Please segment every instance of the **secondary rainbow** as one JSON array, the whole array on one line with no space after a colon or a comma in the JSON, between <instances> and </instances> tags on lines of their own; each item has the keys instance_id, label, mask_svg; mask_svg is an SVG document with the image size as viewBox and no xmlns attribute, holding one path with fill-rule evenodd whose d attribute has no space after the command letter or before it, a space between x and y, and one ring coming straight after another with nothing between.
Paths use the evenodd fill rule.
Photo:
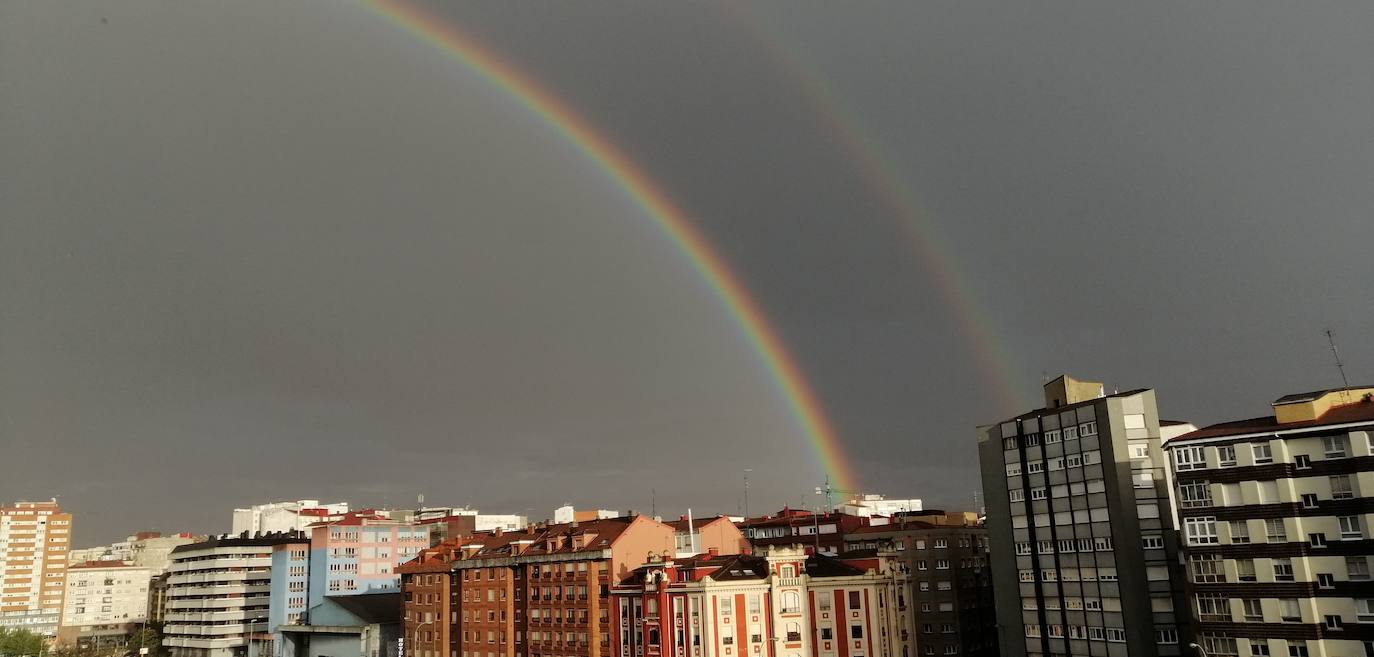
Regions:
<instances>
[{"instance_id":1,"label":"secondary rainbow","mask_svg":"<svg viewBox=\"0 0 1374 657\"><path fill-rule=\"evenodd\" d=\"M860 178L887 206L911 245L959 329L980 373L980 377L1003 413L1015 413L1039 404L1035 396L1027 396L1026 376L1003 339L996 335L995 327L959 262L950 255L958 251L941 238L937 225L921 207L909 185L903 183L901 168L887 153L887 149L864 128L856 113L818 72L817 67L806 64L766 20L754 14L748 3L725 2L717 5L733 23L748 30L778 68L794 79L833 139L857 167Z\"/></svg>"},{"instance_id":2,"label":"secondary rainbow","mask_svg":"<svg viewBox=\"0 0 1374 657\"><path fill-rule=\"evenodd\" d=\"M506 93L577 148L645 211L695 268L733 318L768 371L793 416L807 438L819 462L837 489L858 490L858 481L833 426L794 358L744 285L680 208L676 206L656 182L641 168L568 105L453 24L444 21L418 7L399 0L373 0L367 4L399 26L450 55Z\"/></svg>"}]
</instances>

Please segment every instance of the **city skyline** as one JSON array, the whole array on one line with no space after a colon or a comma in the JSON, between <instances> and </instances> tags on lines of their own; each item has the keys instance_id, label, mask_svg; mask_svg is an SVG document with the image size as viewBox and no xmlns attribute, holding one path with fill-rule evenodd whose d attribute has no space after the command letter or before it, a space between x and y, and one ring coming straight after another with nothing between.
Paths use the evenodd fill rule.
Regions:
<instances>
[{"instance_id":1,"label":"city skyline","mask_svg":"<svg viewBox=\"0 0 1374 657\"><path fill-rule=\"evenodd\" d=\"M183 13L127 2L117 6L12 4L0 8L3 83L0 215L0 500L58 498L74 513L78 545L107 542L139 529L210 531L223 519L205 509L308 496L398 507L416 496L511 514L565 503L724 512L739 508L745 467L754 509L814 505L827 468L787 391L730 306L618 178L503 84L369 5L318 10L248 3ZM1030 406L1042 376L1086 373L1113 389L1156 388L1161 417L1205 424L1266 413L1264 399L1341 384L1322 330L1333 328L1352 384L1374 380L1366 245L1374 241L1368 171L1374 160L1366 7L1310 8L1222 3L1180 11L1163 7L981 8L695 7L549 7L539 12L409 5L431 25L458 30L585 121L660 189L754 301L829 422L860 489L968 509L978 473L973 429Z\"/></svg>"}]
</instances>

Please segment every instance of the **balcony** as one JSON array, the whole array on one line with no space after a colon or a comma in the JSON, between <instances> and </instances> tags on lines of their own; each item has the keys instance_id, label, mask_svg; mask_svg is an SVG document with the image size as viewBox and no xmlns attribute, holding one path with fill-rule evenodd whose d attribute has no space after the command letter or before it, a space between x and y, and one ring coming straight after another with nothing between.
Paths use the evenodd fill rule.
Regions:
<instances>
[{"instance_id":1,"label":"balcony","mask_svg":"<svg viewBox=\"0 0 1374 657\"><path fill-rule=\"evenodd\" d=\"M798 587L802 586L802 578L798 577L779 577L777 580L779 587Z\"/></svg>"}]
</instances>

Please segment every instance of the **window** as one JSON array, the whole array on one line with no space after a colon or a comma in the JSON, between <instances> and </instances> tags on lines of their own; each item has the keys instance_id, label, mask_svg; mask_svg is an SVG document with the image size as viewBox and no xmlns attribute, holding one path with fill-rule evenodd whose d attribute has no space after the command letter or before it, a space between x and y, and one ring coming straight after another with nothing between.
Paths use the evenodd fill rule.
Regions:
<instances>
[{"instance_id":1,"label":"window","mask_svg":"<svg viewBox=\"0 0 1374 657\"><path fill-rule=\"evenodd\" d=\"M1338 519L1342 539L1357 539L1362 537L1362 533L1358 516L1340 516Z\"/></svg>"},{"instance_id":2,"label":"window","mask_svg":"<svg viewBox=\"0 0 1374 657\"><path fill-rule=\"evenodd\" d=\"M1126 638L1126 634L1123 629L1117 628L1106 628L1106 634L1108 642L1125 642Z\"/></svg>"},{"instance_id":3,"label":"window","mask_svg":"<svg viewBox=\"0 0 1374 657\"><path fill-rule=\"evenodd\" d=\"M1321 573L1317 575L1318 586L1319 588L1330 589L1335 587L1335 582L1334 575L1329 573Z\"/></svg>"},{"instance_id":4,"label":"window","mask_svg":"<svg viewBox=\"0 0 1374 657\"><path fill-rule=\"evenodd\" d=\"M1290 558L1278 558L1273 560L1273 572L1275 581L1294 581L1294 573L1291 560Z\"/></svg>"},{"instance_id":5,"label":"window","mask_svg":"<svg viewBox=\"0 0 1374 657\"><path fill-rule=\"evenodd\" d=\"M1017 463L1006 464L1006 472L1007 476L1017 476L1022 474L1021 465L1018 461Z\"/></svg>"},{"instance_id":6,"label":"window","mask_svg":"<svg viewBox=\"0 0 1374 657\"><path fill-rule=\"evenodd\" d=\"M1040 438L1038 434L1028 434L1024 436L1024 444L1029 447L1032 446L1040 446Z\"/></svg>"},{"instance_id":7,"label":"window","mask_svg":"<svg viewBox=\"0 0 1374 657\"><path fill-rule=\"evenodd\" d=\"M1237 465L1235 446L1223 446L1217 448L1220 466L1225 467Z\"/></svg>"},{"instance_id":8,"label":"window","mask_svg":"<svg viewBox=\"0 0 1374 657\"><path fill-rule=\"evenodd\" d=\"M1366 556L1352 556L1346 558L1346 563L1348 579L1357 581L1370 580L1370 572Z\"/></svg>"},{"instance_id":9,"label":"window","mask_svg":"<svg viewBox=\"0 0 1374 657\"><path fill-rule=\"evenodd\" d=\"M1232 544L1251 543L1248 527L1248 522L1244 520L1229 521L1229 526Z\"/></svg>"},{"instance_id":10,"label":"window","mask_svg":"<svg viewBox=\"0 0 1374 657\"><path fill-rule=\"evenodd\" d=\"M1199 636L1199 642L1207 654L1214 657L1237 657L1237 652L1236 643L1234 638L1225 635L1203 634Z\"/></svg>"},{"instance_id":11,"label":"window","mask_svg":"<svg viewBox=\"0 0 1374 657\"><path fill-rule=\"evenodd\" d=\"M1061 440L1061 431L1057 430L1048 430L1044 432L1044 442L1047 444L1059 443Z\"/></svg>"},{"instance_id":12,"label":"window","mask_svg":"<svg viewBox=\"0 0 1374 657\"><path fill-rule=\"evenodd\" d=\"M1221 583L1226 581L1221 557L1217 555L1190 555L1189 560L1193 583Z\"/></svg>"},{"instance_id":13,"label":"window","mask_svg":"<svg viewBox=\"0 0 1374 657\"><path fill-rule=\"evenodd\" d=\"M1326 547L1326 537L1324 533L1313 533L1308 535L1309 539L1309 544L1313 547Z\"/></svg>"},{"instance_id":14,"label":"window","mask_svg":"<svg viewBox=\"0 0 1374 657\"><path fill-rule=\"evenodd\" d=\"M1041 500L1046 499L1047 495L1046 487L1036 487L1031 489L1031 496L1030 494L1032 500Z\"/></svg>"},{"instance_id":15,"label":"window","mask_svg":"<svg viewBox=\"0 0 1374 657\"><path fill-rule=\"evenodd\" d=\"M1263 617L1262 604L1260 599L1242 599L1243 618L1247 622L1263 622Z\"/></svg>"},{"instance_id":16,"label":"window","mask_svg":"<svg viewBox=\"0 0 1374 657\"><path fill-rule=\"evenodd\" d=\"M1310 469L1310 458L1306 455L1300 454L1294 456L1295 465L1297 469Z\"/></svg>"},{"instance_id":17,"label":"window","mask_svg":"<svg viewBox=\"0 0 1374 657\"><path fill-rule=\"evenodd\" d=\"M1357 620L1364 622L1374 621L1374 599L1363 598L1356 600Z\"/></svg>"},{"instance_id":18,"label":"window","mask_svg":"<svg viewBox=\"0 0 1374 657\"><path fill-rule=\"evenodd\" d=\"M1269 657L1271 654L1267 641L1264 639L1251 638L1250 654L1254 657Z\"/></svg>"},{"instance_id":19,"label":"window","mask_svg":"<svg viewBox=\"0 0 1374 657\"><path fill-rule=\"evenodd\" d=\"M1297 598L1281 598L1278 600L1279 604L1280 617L1283 622L1301 622L1301 612Z\"/></svg>"},{"instance_id":20,"label":"window","mask_svg":"<svg viewBox=\"0 0 1374 657\"><path fill-rule=\"evenodd\" d=\"M1200 593L1196 595L1197 610L1200 621L1218 621L1223 622L1230 621L1229 599L1220 594L1208 593Z\"/></svg>"},{"instance_id":21,"label":"window","mask_svg":"<svg viewBox=\"0 0 1374 657\"><path fill-rule=\"evenodd\" d=\"M1301 495L1302 506L1306 508L1316 508L1318 505L1318 496L1313 493L1305 493Z\"/></svg>"},{"instance_id":22,"label":"window","mask_svg":"<svg viewBox=\"0 0 1374 657\"><path fill-rule=\"evenodd\" d=\"M1043 461L1037 461L1028 461L1026 469L1026 473L1039 473L1044 471L1044 466Z\"/></svg>"},{"instance_id":23,"label":"window","mask_svg":"<svg viewBox=\"0 0 1374 657\"><path fill-rule=\"evenodd\" d=\"M1162 536L1156 535L1144 535L1141 540L1143 549L1162 549L1164 545Z\"/></svg>"},{"instance_id":24,"label":"window","mask_svg":"<svg viewBox=\"0 0 1374 657\"><path fill-rule=\"evenodd\" d=\"M1008 450L1012 450L1017 449L1017 441L1015 437L1009 437L1004 440L1004 449Z\"/></svg>"},{"instance_id":25,"label":"window","mask_svg":"<svg viewBox=\"0 0 1374 657\"><path fill-rule=\"evenodd\" d=\"M1353 489L1349 475L1337 475L1329 477L1332 499L1350 499L1354 497Z\"/></svg>"},{"instance_id":26,"label":"window","mask_svg":"<svg viewBox=\"0 0 1374 657\"><path fill-rule=\"evenodd\" d=\"M1098 627L1090 627L1088 629L1088 637L1092 640L1104 640L1105 636L1104 628Z\"/></svg>"},{"instance_id":27,"label":"window","mask_svg":"<svg viewBox=\"0 0 1374 657\"><path fill-rule=\"evenodd\" d=\"M1255 464L1267 464L1273 462L1272 450L1267 442L1262 444L1256 444L1252 445L1252 454Z\"/></svg>"},{"instance_id":28,"label":"window","mask_svg":"<svg viewBox=\"0 0 1374 657\"><path fill-rule=\"evenodd\" d=\"M950 569L950 564L949 560L942 559L936 561L935 569Z\"/></svg>"},{"instance_id":29,"label":"window","mask_svg":"<svg viewBox=\"0 0 1374 657\"><path fill-rule=\"evenodd\" d=\"M850 627L851 633L850 631L851 638L855 639L859 639L863 638L863 625L851 625Z\"/></svg>"},{"instance_id":30,"label":"window","mask_svg":"<svg viewBox=\"0 0 1374 657\"><path fill-rule=\"evenodd\" d=\"M1166 629L1156 630L1156 643L1162 645L1172 645L1178 643L1178 635L1176 629L1168 628Z\"/></svg>"},{"instance_id":31,"label":"window","mask_svg":"<svg viewBox=\"0 0 1374 657\"><path fill-rule=\"evenodd\" d=\"M1217 535L1215 517L1210 516L1206 517L1185 518L1185 529L1188 545L1206 545L1219 543Z\"/></svg>"},{"instance_id":32,"label":"window","mask_svg":"<svg viewBox=\"0 0 1374 657\"><path fill-rule=\"evenodd\" d=\"M1097 426L1095 421L1090 421L1079 425L1079 434L1082 436L1092 436L1097 434Z\"/></svg>"},{"instance_id":33,"label":"window","mask_svg":"<svg viewBox=\"0 0 1374 657\"><path fill-rule=\"evenodd\" d=\"M1327 436L1322 438L1325 458L1342 458L1348 455L1347 441L1345 436Z\"/></svg>"},{"instance_id":34,"label":"window","mask_svg":"<svg viewBox=\"0 0 1374 657\"><path fill-rule=\"evenodd\" d=\"M1076 455L1069 455L1065 457L1065 463L1066 467L1080 467L1083 463L1083 459L1081 455L1074 454Z\"/></svg>"},{"instance_id":35,"label":"window","mask_svg":"<svg viewBox=\"0 0 1374 657\"><path fill-rule=\"evenodd\" d=\"M1024 490L1019 488L1009 489L1009 501L1015 503L1024 501Z\"/></svg>"},{"instance_id":36,"label":"window","mask_svg":"<svg viewBox=\"0 0 1374 657\"><path fill-rule=\"evenodd\" d=\"M1288 657L1309 657L1309 653L1305 641L1301 640L1287 640Z\"/></svg>"},{"instance_id":37,"label":"window","mask_svg":"<svg viewBox=\"0 0 1374 657\"><path fill-rule=\"evenodd\" d=\"M1326 628L1336 630L1342 629L1343 625L1341 616L1337 615L1325 615L1323 618Z\"/></svg>"},{"instance_id":38,"label":"window","mask_svg":"<svg viewBox=\"0 0 1374 657\"><path fill-rule=\"evenodd\" d=\"M1078 431L1076 426L1072 426L1063 428L1063 440L1076 440L1079 438Z\"/></svg>"},{"instance_id":39,"label":"window","mask_svg":"<svg viewBox=\"0 0 1374 657\"><path fill-rule=\"evenodd\" d=\"M1206 468L1204 452L1204 448L1200 446L1194 447L1183 447L1179 448L1174 451L1175 461L1175 469L1178 471L1185 471Z\"/></svg>"},{"instance_id":40,"label":"window","mask_svg":"<svg viewBox=\"0 0 1374 657\"><path fill-rule=\"evenodd\" d=\"M1284 542L1287 538L1282 518L1265 519L1266 529L1266 537L1269 542Z\"/></svg>"},{"instance_id":41,"label":"window","mask_svg":"<svg viewBox=\"0 0 1374 657\"><path fill-rule=\"evenodd\" d=\"M1195 483L1181 484L1179 487L1181 506L1185 508L1191 508L1211 506L1212 500L1209 483Z\"/></svg>"}]
</instances>

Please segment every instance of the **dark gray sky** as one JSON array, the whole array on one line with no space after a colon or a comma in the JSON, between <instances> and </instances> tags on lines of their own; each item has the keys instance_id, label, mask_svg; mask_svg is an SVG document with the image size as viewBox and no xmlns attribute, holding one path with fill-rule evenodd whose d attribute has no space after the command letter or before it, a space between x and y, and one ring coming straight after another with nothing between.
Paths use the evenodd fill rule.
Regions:
<instances>
[{"instance_id":1,"label":"dark gray sky","mask_svg":"<svg viewBox=\"0 0 1374 657\"><path fill-rule=\"evenodd\" d=\"M655 490L659 513L737 511L742 469L751 467L751 510L814 502L821 471L764 371L701 279L632 202L558 134L464 66L361 6L332 3L3 3L0 13L0 499L59 497L78 517L78 544L94 544L143 528L224 530L231 506L301 496L401 505L415 498L542 516L561 503L648 510ZM1005 415L1000 389L1032 402L1044 371L1100 378L1113 387L1155 386L1164 416L1204 423L1262 414L1277 395L1339 384L1321 329L1335 328L1352 381L1374 381L1374 73L1374 4L1247 2L1234 4L790 3L736 9L705 3L487 3L439 10L578 109L659 181L736 270L783 334L833 418L866 489L966 508L977 485L973 427ZM880 148L891 182L909 193L987 340L946 302L928 261L826 113L835 110ZM979 349L1004 354L991 377L977 367Z\"/></svg>"}]
</instances>

